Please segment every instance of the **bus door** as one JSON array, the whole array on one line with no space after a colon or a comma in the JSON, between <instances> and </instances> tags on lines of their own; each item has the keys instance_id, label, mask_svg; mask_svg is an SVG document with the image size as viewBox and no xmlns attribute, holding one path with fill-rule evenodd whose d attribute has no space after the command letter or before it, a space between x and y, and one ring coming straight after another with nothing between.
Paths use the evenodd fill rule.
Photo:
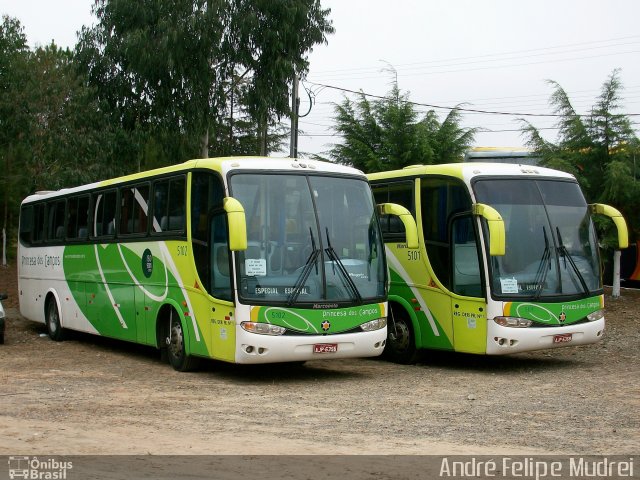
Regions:
<instances>
[{"instance_id":1,"label":"bus door","mask_svg":"<svg viewBox=\"0 0 640 480\"><path fill-rule=\"evenodd\" d=\"M454 350L471 353L486 353L487 320L486 303L483 292L480 257L473 217L469 213L452 217L450 232L451 252L451 307L454 335Z\"/></svg>"},{"instance_id":2,"label":"bus door","mask_svg":"<svg viewBox=\"0 0 640 480\"><path fill-rule=\"evenodd\" d=\"M425 338L423 333L423 342L425 347L450 349L467 352L484 353L486 349L486 307L483 292L475 220L471 210L472 203L465 184L460 180L448 177L433 176L420 178L420 207L422 230L427 258L437 282L432 279L425 295L427 304L437 321L443 333L448 339L449 345L444 345L445 338Z\"/></svg>"}]
</instances>

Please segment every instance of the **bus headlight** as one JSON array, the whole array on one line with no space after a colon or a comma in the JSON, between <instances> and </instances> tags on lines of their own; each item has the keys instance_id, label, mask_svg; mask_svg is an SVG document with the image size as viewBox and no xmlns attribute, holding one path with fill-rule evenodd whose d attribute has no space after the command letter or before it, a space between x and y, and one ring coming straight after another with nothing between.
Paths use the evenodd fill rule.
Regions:
<instances>
[{"instance_id":1,"label":"bus headlight","mask_svg":"<svg viewBox=\"0 0 640 480\"><path fill-rule=\"evenodd\" d=\"M506 327L519 328L526 328L531 326L533 322L530 320L518 317L512 317L498 316L493 319L496 324Z\"/></svg>"},{"instance_id":2,"label":"bus headlight","mask_svg":"<svg viewBox=\"0 0 640 480\"><path fill-rule=\"evenodd\" d=\"M592 322L595 321L599 320L603 318L605 313L603 309L602 309L595 311L587 315L587 320Z\"/></svg>"},{"instance_id":3,"label":"bus headlight","mask_svg":"<svg viewBox=\"0 0 640 480\"><path fill-rule=\"evenodd\" d=\"M378 330L385 327L387 324L387 317L375 319L374 320L361 324L360 327L363 331L368 332Z\"/></svg>"},{"instance_id":4,"label":"bus headlight","mask_svg":"<svg viewBox=\"0 0 640 480\"><path fill-rule=\"evenodd\" d=\"M242 322L241 327L247 332L265 335L273 335L275 336L284 334L286 330L284 327L279 326L266 323L250 322Z\"/></svg>"}]
</instances>

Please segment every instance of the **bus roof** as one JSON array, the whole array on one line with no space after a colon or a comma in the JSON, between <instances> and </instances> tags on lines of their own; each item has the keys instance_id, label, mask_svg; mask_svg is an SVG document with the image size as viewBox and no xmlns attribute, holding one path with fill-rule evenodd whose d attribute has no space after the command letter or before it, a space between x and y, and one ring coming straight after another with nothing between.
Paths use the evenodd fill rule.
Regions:
<instances>
[{"instance_id":1,"label":"bus roof","mask_svg":"<svg viewBox=\"0 0 640 480\"><path fill-rule=\"evenodd\" d=\"M354 168L338 164L317 160L295 159L287 157L259 157L229 157L194 159L179 164L141 172L70 188L66 188L55 191L45 191L37 192L25 198L23 203L92 190L102 187L140 180L150 177L181 172L201 168L216 171L225 177L227 173L233 170L298 171L324 172L365 177L364 173Z\"/></svg>"},{"instance_id":2,"label":"bus roof","mask_svg":"<svg viewBox=\"0 0 640 480\"><path fill-rule=\"evenodd\" d=\"M417 165L405 167L404 169L385 172L381 172L368 175L369 180L373 181L378 180L408 177L406 178L428 175L439 175L453 177L468 181L476 177L483 176L531 176L550 177L576 180L574 176L565 172L542 167L515 164L495 163L474 163L461 163L430 165Z\"/></svg>"}]
</instances>

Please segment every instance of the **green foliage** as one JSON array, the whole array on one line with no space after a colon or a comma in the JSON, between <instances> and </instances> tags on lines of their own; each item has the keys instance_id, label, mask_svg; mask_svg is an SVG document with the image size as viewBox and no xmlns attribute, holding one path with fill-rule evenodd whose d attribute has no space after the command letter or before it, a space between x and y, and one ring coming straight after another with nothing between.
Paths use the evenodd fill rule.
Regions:
<instances>
[{"instance_id":1,"label":"green foliage","mask_svg":"<svg viewBox=\"0 0 640 480\"><path fill-rule=\"evenodd\" d=\"M383 98L371 101L362 93L356 102L346 99L336 107L336 132L342 136L342 143L335 144L329 154L332 160L339 163L351 165L366 172L373 172L396 169L415 164L443 163L460 161L465 151L471 145L476 129L467 129L460 127L461 116L459 110L452 110L441 124L435 111L428 111L421 120L413 105L408 98L408 94L402 94L395 83L390 93Z\"/></svg>"},{"instance_id":2,"label":"green foliage","mask_svg":"<svg viewBox=\"0 0 640 480\"><path fill-rule=\"evenodd\" d=\"M637 238L640 231L640 222L635 210L640 198L640 188L637 181L636 164L636 157L640 158L639 141L635 134L628 116L616 112L620 110L622 84L619 78L619 73L616 69L604 83L600 94L591 110L590 115L582 116L575 111L567 94L557 82L549 81L554 90L549 100L559 118L557 124L559 129L557 143L544 140L538 129L529 122L522 120L524 134L528 139L528 146L532 147L541 157L544 166L565 171L576 176L589 202L607 203L619 209L624 215L632 235ZM606 244L614 246L616 237L614 225L609 219L597 219L597 225Z\"/></svg>"},{"instance_id":3,"label":"green foliage","mask_svg":"<svg viewBox=\"0 0 640 480\"><path fill-rule=\"evenodd\" d=\"M288 92L294 72L302 76L308 69L307 53L333 31L328 10L321 8L319 0L95 0L93 9L99 20L94 27L82 29L75 51L62 50L53 44L30 51L20 21L4 16L0 28L0 164L4 170L0 180L1 221L15 238L20 200L36 190L61 188L179 162L213 152L222 155L266 153L279 148L286 136L279 119L289 113Z\"/></svg>"},{"instance_id":4,"label":"green foliage","mask_svg":"<svg viewBox=\"0 0 640 480\"><path fill-rule=\"evenodd\" d=\"M225 123L233 129L231 99L242 105L251 117L263 144L269 143L266 132L273 119L289 113L288 92L294 72L303 73L308 69L306 55L315 44L324 42L333 29L328 18L329 10L322 10L318 0L96 0L95 12L100 22L92 28L83 29L77 49L79 63L115 121L126 131L142 132L141 153L149 138L161 143L172 164L198 155L208 156L212 142L233 140L233 135L224 135ZM234 150L220 145L213 145L213 150ZM238 81L243 81L243 88L238 88Z\"/></svg>"}]
</instances>

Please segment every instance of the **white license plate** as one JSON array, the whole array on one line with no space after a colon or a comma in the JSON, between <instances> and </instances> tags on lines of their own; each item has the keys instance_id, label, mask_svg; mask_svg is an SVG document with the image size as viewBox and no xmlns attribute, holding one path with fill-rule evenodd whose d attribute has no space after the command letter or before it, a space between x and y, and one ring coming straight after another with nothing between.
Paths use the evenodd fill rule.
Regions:
<instances>
[{"instance_id":1,"label":"white license plate","mask_svg":"<svg viewBox=\"0 0 640 480\"><path fill-rule=\"evenodd\" d=\"M313 347L313 352L316 353L336 353L338 350L338 344L314 344Z\"/></svg>"},{"instance_id":2,"label":"white license plate","mask_svg":"<svg viewBox=\"0 0 640 480\"><path fill-rule=\"evenodd\" d=\"M562 334L554 335L553 339L553 343L556 344L563 343L567 343L572 341L572 333L565 333L567 334Z\"/></svg>"}]
</instances>

